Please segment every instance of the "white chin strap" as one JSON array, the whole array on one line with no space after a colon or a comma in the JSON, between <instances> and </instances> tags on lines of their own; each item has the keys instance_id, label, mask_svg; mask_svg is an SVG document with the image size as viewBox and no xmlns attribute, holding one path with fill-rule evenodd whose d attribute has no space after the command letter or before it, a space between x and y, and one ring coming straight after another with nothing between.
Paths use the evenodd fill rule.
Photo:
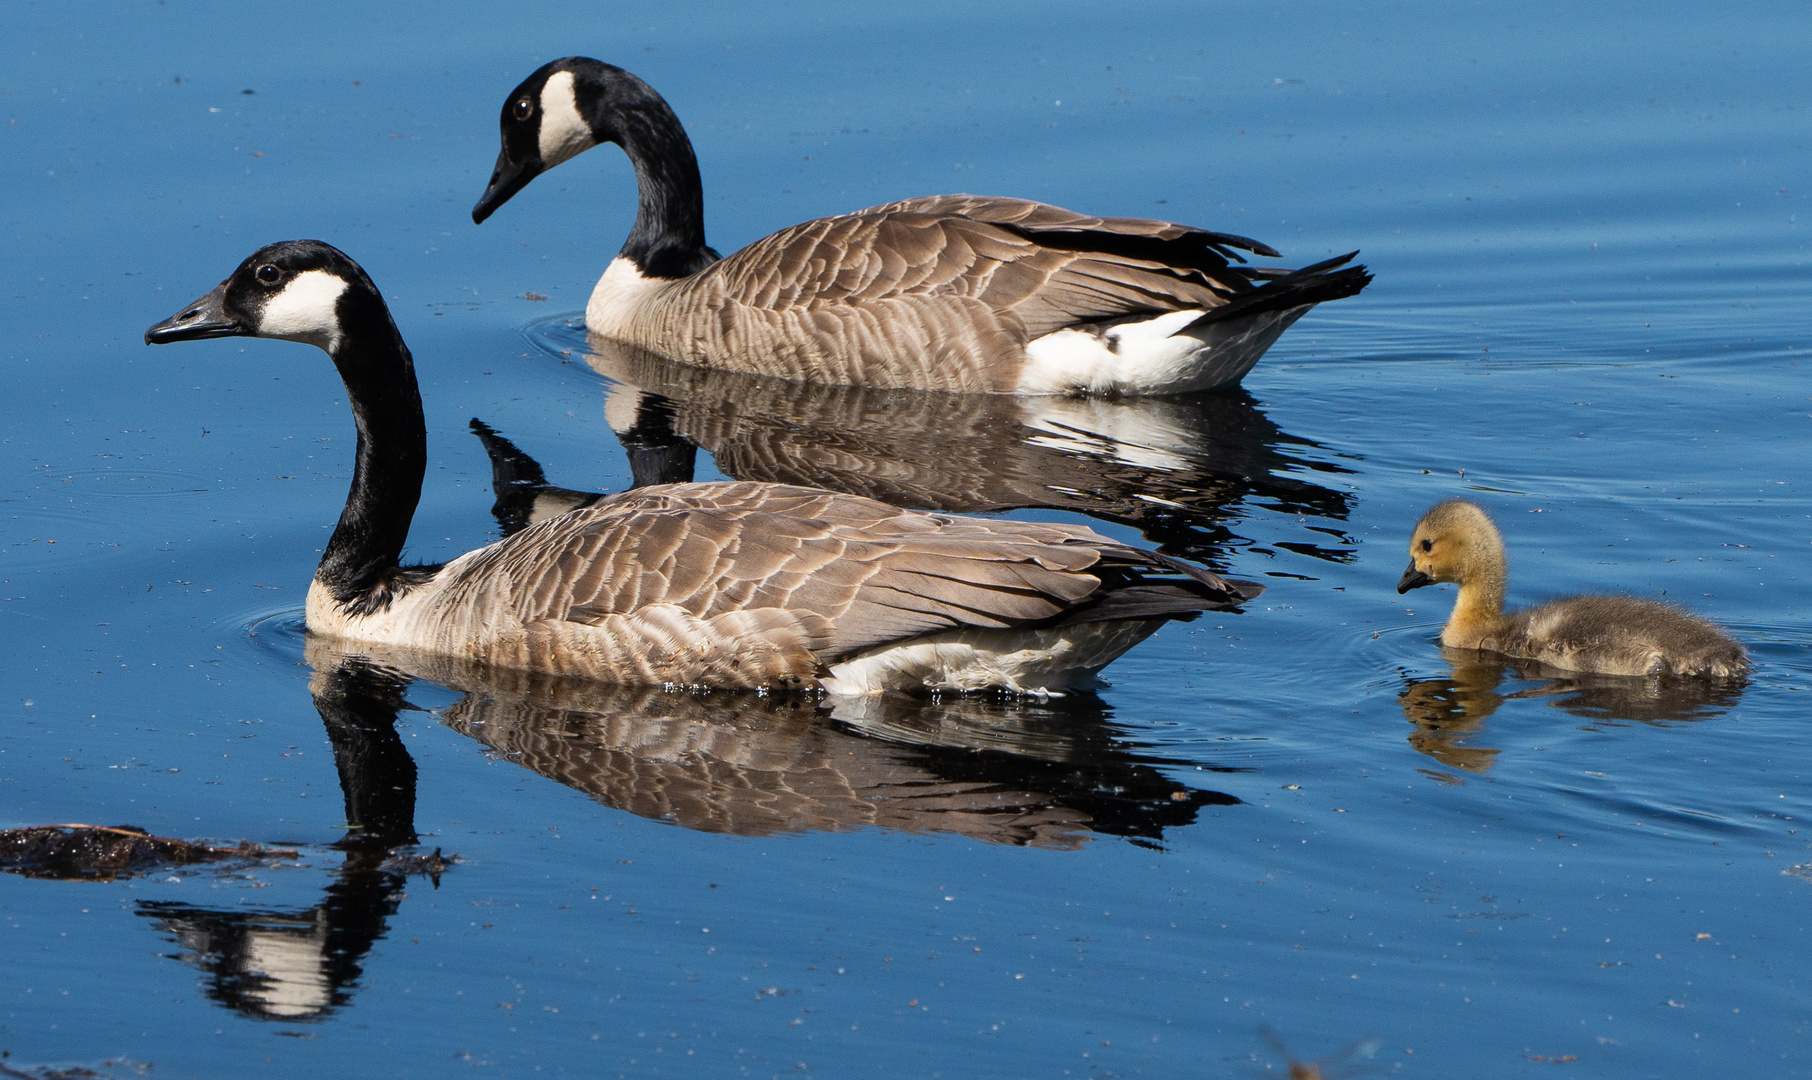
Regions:
<instances>
[{"instance_id":1,"label":"white chin strap","mask_svg":"<svg viewBox=\"0 0 1812 1080\"><path fill-rule=\"evenodd\" d=\"M596 141L577 107L573 74L567 70L553 73L544 85L540 95L541 119L539 130L539 152L544 168L551 168L596 145Z\"/></svg>"}]
</instances>

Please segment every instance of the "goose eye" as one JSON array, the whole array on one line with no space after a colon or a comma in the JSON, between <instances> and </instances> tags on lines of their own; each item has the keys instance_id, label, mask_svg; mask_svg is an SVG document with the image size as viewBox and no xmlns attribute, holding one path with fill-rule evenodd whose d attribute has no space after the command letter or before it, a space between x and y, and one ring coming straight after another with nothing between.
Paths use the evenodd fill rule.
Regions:
<instances>
[{"instance_id":1,"label":"goose eye","mask_svg":"<svg viewBox=\"0 0 1812 1080\"><path fill-rule=\"evenodd\" d=\"M264 264L255 270L255 278L266 285L275 284L281 277L281 271L274 264Z\"/></svg>"},{"instance_id":2,"label":"goose eye","mask_svg":"<svg viewBox=\"0 0 1812 1080\"><path fill-rule=\"evenodd\" d=\"M1426 553L1432 551L1433 543L1432 539L1423 539L1420 545L1422 551Z\"/></svg>"},{"instance_id":3,"label":"goose eye","mask_svg":"<svg viewBox=\"0 0 1812 1080\"><path fill-rule=\"evenodd\" d=\"M532 115L534 106L530 99L525 98L517 101L514 106L513 111L514 117L519 121L525 121Z\"/></svg>"}]
</instances>

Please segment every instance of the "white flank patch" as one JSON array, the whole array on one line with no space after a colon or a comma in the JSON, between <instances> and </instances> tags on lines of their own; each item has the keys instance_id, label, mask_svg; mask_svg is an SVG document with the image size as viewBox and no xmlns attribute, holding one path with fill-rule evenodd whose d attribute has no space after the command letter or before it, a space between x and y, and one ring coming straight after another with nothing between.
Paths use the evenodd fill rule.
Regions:
<instances>
[{"instance_id":1,"label":"white flank patch","mask_svg":"<svg viewBox=\"0 0 1812 1080\"><path fill-rule=\"evenodd\" d=\"M1036 339L1027 345L1027 361L1016 390L1023 394L1115 393L1138 394L1173 392L1191 389L1198 355L1209 348L1197 338L1172 336L1203 313L1197 309L1165 313L1144 321L1123 323L1099 335L1067 328Z\"/></svg>"},{"instance_id":2,"label":"white flank patch","mask_svg":"<svg viewBox=\"0 0 1812 1080\"><path fill-rule=\"evenodd\" d=\"M544 85L540 95L541 117L538 134L539 151L544 168L551 168L596 145L596 140L577 107L573 75L569 70L553 73Z\"/></svg>"},{"instance_id":3,"label":"white flank patch","mask_svg":"<svg viewBox=\"0 0 1812 1080\"><path fill-rule=\"evenodd\" d=\"M259 316L258 336L303 342L315 345L331 353L336 349L343 336L337 314L337 301L349 285L345 279L324 270L309 270L298 275L266 302Z\"/></svg>"},{"instance_id":4,"label":"white flank patch","mask_svg":"<svg viewBox=\"0 0 1812 1080\"><path fill-rule=\"evenodd\" d=\"M880 647L833 666L820 684L832 695L874 695L888 690L927 691L970 691L998 689L1041 696L1059 696L1070 686L1090 684L1096 672L1156 630L1162 619L1083 623L1064 627L1023 630L962 630L930 635L897 645Z\"/></svg>"},{"instance_id":5,"label":"white flank patch","mask_svg":"<svg viewBox=\"0 0 1812 1080\"><path fill-rule=\"evenodd\" d=\"M638 341L637 329L648 301L668 283L664 280L645 277L630 259L619 256L612 261L591 294L586 309L586 326L588 331L611 339Z\"/></svg>"}]
</instances>

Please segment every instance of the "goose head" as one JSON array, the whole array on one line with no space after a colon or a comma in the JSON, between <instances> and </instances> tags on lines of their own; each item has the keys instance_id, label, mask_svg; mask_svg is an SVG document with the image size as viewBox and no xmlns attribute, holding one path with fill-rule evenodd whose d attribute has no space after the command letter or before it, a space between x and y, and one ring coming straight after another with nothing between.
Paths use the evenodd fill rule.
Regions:
<instances>
[{"instance_id":1,"label":"goose head","mask_svg":"<svg viewBox=\"0 0 1812 1080\"><path fill-rule=\"evenodd\" d=\"M603 142L617 140L600 108L609 92L609 74L628 75L609 65L582 57L568 57L545 64L522 82L506 99L500 115L501 148L489 185L472 211L474 223L481 223L539 174ZM588 117L597 117L600 131Z\"/></svg>"},{"instance_id":2,"label":"goose head","mask_svg":"<svg viewBox=\"0 0 1812 1080\"><path fill-rule=\"evenodd\" d=\"M1421 587L1446 582L1465 583L1501 580L1504 573L1503 543L1497 528L1485 511L1473 503L1456 499L1437 504L1424 514L1413 532L1410 543L1410 561L1396 588L1400 595Z\"/></svg>"},{"instance_id":3,"label":"goose head","mask_svg":"<svg viewBox=\"0 0 1812 1080\"><path fill-rule=\"evenodd\" d=\"M351 329L376 317L389 324L389 315L378 292L360 266L337 249L318 240L296 240L267 245L245 259L231 275L210 292L144 332L147 345L232 336L276 338L313 344L332 354L339 352Z\"/></svg>"}]
</instances>

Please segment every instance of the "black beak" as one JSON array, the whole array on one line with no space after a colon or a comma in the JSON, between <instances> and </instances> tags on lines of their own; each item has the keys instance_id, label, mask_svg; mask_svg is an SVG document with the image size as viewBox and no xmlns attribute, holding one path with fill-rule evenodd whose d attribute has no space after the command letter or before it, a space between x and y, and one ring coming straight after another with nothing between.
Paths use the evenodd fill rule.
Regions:
<instances>
[{"instance_id":1,"label":"black beak","mask_svg":"<svg viewBox=\"0 0 1812 1080\"><path fill-rule=\"evenodd\" d=\"M1413 589L1435 584L1434 579L1418 569L1412 559L1399 581L1397 587L1397 592L1401 595Z\"/></svg>"},{"instance_id":2,"label":"black beak","mask_svg":"<svg viewBox=\"0 0 1812 1080\"><path fill-rule=\"evenodd\" d=\"M475 224L480 224L525 186L542 171L539 161L516 162L512 160L507 147L500 151L489 185L471 212Z\"/></svg>"},{"instance_id":3,"label":"black beak","mask_svg":"<svg viewBox=\"0 0 1812 1080\"><path fill-rule=\"evenodd\" d=\"M152 345L246 334L245 329L224 312L224 299L227 285L224 281L214 290L183 308L175 315L149 328L145 333L145 342Z\"/></svg>"}]
</instances>

